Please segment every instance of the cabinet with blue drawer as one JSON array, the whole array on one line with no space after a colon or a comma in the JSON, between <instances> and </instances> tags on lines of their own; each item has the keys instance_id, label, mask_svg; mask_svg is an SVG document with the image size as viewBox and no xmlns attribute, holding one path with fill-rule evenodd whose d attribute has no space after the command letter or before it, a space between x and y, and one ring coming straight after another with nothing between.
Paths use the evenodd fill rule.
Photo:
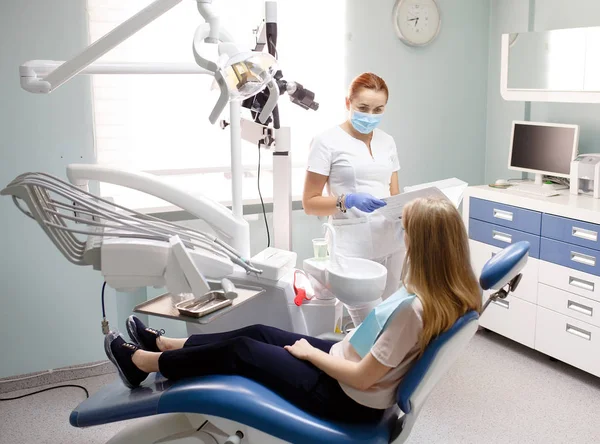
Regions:
<instances>
[{"instance_id":1,"label":"cabinet with blue drawer","mask_svg":"<svg viewBox=\"0 0 600 444\"><path fill-rule=\"evenodd\" d=\"M517 207L480 199L476 198L471 198L470 205L470 211L469 218L505 227L539 236L541 229L542 213Z\"/></svg>"},{"instance_id":2,"label":"cabinet with blue drawer","mask_svg":"<svg viewBox=\"0 0 600 444\"><path fill-rule=\"evenodd\" d=\"M521 241L528 241L531 245L529 253L530 257L540 258L540 237L532 234L480 221L476 219L471 219L469 223L469 238L486 244L503 248L508 246L513 243Z\"/></svg>"},{"instance_id":3,"label":"cabinet with blue drawer","mask_svg":"<svg viewBox=\"0 0 600 444\"><path fill-rule=\"evenodd\" d=\"M548 214L543 214L542 221L542 229L541 233L543 237L576 245L596 250L600 250L600 226L585 222Z\"/></svg>"},{"instance_id":4,"label":"cabinet with blue drawer","mask_svg":"<svg viewBox=\"0 0 600 444\"><path fill-rule=\"evenodd\" d=\"M531 243L530 261L540 263L537 274L526 268L523 272L528 273L538 282L538 288L535 292L529 287L521 289L531 293L531 297L524 297L522 292L512 295L514 303L483 314L480 321L482 326L600 377L600 331L598 318L600 307L600 224L591 223L600 219L596 213L587 220L564 217L571 214L569 207L578 206L577 201L566 199L561 201L566 208L560 208L552 200L531 202L533 198L509 197L500 190L487 190L470 197L464 217L471 241L472 258L474 269L481 268L489 256L488 249L505 247L517 241L525 240ZM599 211L597 205L587 205L586 211ZM497 195L503 203L488 199ZM578 210L577 215L586 213ZM516 203L511 205L503 202Z\"/></svg>"},{"instance_id":5,"label":"cabinet with blue drawer","mask_svg":"<svg viewBox=\"0 0 600 444\"><path fill-rule=\"evenodd\" d=\"M549 262L569 268L574 269L600 277L600 251L590 249L576 245L558 241L553 239L542 237L541 241L540 258L545 261Z\"/></svg>"}]
</instances>

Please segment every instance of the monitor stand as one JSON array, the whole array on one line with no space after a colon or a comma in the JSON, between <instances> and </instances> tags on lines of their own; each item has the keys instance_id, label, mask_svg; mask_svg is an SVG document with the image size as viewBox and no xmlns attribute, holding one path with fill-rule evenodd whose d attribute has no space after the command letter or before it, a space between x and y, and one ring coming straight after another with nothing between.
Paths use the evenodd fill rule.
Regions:
<instances>
[{"instance_id":1,"label":"monitor stand","mask_svg":"<svg viewBox=\"0 0 600 444\"><path fill-rule=\"evenodd\" d=\"M559 184L544 184L543 179L543 175L536 172L535 177L534 184L546 188L551 188L555 190L561 190L569 188L568 186Z\"/></svg>"},{"instance_id":2,"label":"monitor stand","mask_svg":"<svg viewBox=\"0 0 600 444\"><path fill-rule=\"evenodd\" d=\"M543 175L538 173L536 173L535 176L534 184L537 185L542 186L543 184Z\"/></svg>"}]
</instances>

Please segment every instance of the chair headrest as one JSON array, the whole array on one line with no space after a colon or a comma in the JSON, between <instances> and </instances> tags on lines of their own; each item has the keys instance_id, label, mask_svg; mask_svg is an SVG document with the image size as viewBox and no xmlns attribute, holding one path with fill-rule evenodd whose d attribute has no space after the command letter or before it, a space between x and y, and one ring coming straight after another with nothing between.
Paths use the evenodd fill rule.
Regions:
<instances>
[{"instance_id":1,"label":"chair headrest","mask_svg":"<svg viewBox=\"0 0 600 444\"><path fill-rule=\"evenodd\" d=\"M481 288L485 290L492 289L500 289L510 282L515 276L519 274L527 262L530 243L526 241L520 241L504 249L487 261L482 270L479 280Z\"/></svg>"},{"instance_id":2,"label":"chair headrest","mask_svg":"<svg viewBox=\"0 0 600 444\"><path fill-rule=\"evenodd\" d=\"M479 317L478 313L474 311L470 311L458 319L450 329L441 334L431 341L422 355L411 367L402 380L398 388L397 395L397 404L404 413L409 413L412 407L410 401L411 397L416 389L427 373L438 353L454 336L472 321L476 321Z\"/></svg>"}]
</instances>

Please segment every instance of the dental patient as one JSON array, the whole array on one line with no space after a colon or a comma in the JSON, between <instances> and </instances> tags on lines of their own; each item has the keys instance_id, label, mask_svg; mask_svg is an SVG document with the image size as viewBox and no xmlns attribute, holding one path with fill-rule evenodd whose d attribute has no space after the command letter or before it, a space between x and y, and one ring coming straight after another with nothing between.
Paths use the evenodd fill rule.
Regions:
<instances>
[{"instance_id":1,"label":"dental patient","mask_svg":"<svg viewBox=\"0 0 600 444\"><path fill-rule=\"evenodd\" d=\"M185 339L166 338L163 331L147 328L135 315L128 318L126 326L133 343L127 343L118 333L110 332L105 339L105 349L109 358L116 366L125 385L133 389L141 384L151 372L159 372L165 377L172 380L218 374L239 375L253 380L269 388L300 408L320 417L348 422L376 421L387 408L395 404L396 390L404 375L433 338L450 328L456 320L470 310L481 311L481 299L479 286L471 268L467 234L458 211L447 199L420 198L405 206L403 217L406 257L402 273L403 287L369 314L362 324L338 343L305 336L261 325L254 325L230 332L194 335ZM397 305L383 329L374 333L368 326L385 310L377 309L385 303Z\"/></svg>"}]
</instances>

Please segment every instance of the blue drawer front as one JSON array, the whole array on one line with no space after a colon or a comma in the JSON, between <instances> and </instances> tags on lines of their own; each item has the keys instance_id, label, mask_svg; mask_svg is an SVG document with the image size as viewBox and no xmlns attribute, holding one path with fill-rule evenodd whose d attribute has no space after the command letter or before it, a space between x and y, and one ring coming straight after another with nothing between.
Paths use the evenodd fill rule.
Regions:
<instances>
[{"instance_id":1,"label":"blue drawer front","mask_svg":"<svg viewBox=\"0 0 600 444\"><path fill-rule=\"evenodd\" d=\"M582 246L600 251L600 226L589 223L552 215L544 214L542 220L542 236L548 238Z\"/></svg>"},{"instance_id":2,"label":"blue drawer front","mask_svg":"<svg viewBox=\"0 0 600 444\"><path fill-rule=\"evenodd\" d=\"M493 202L476 198L471 198L470 203L469 217L479 220L533 234L540 235L542 214L538 212L503 204Z\"/></svg>"},{"instance_id":3,"label":"blue drawer front","mask_svg":"<svg viewBox=\"0 0 600 444\"><path fill-rule=\"evenodd\" d=\"M542 260L598 276L600 276L600 251L589 249L579 246L545 238L541 238L541 258Z\"/></svg>"},{"instance_id":4,"label":"blue drawer front","mask_svg":"<svg viewBox=\"0 0 600 444\"><path fill-rule=\"evenodd\" d=\"M528 241L531 245L529 253L529 257L540 258L540 237L531 234L484 222L471 218L469 221L469 237L474 240L487 244L503 248L519 241Z\"/></svg>"}]
</instances>

